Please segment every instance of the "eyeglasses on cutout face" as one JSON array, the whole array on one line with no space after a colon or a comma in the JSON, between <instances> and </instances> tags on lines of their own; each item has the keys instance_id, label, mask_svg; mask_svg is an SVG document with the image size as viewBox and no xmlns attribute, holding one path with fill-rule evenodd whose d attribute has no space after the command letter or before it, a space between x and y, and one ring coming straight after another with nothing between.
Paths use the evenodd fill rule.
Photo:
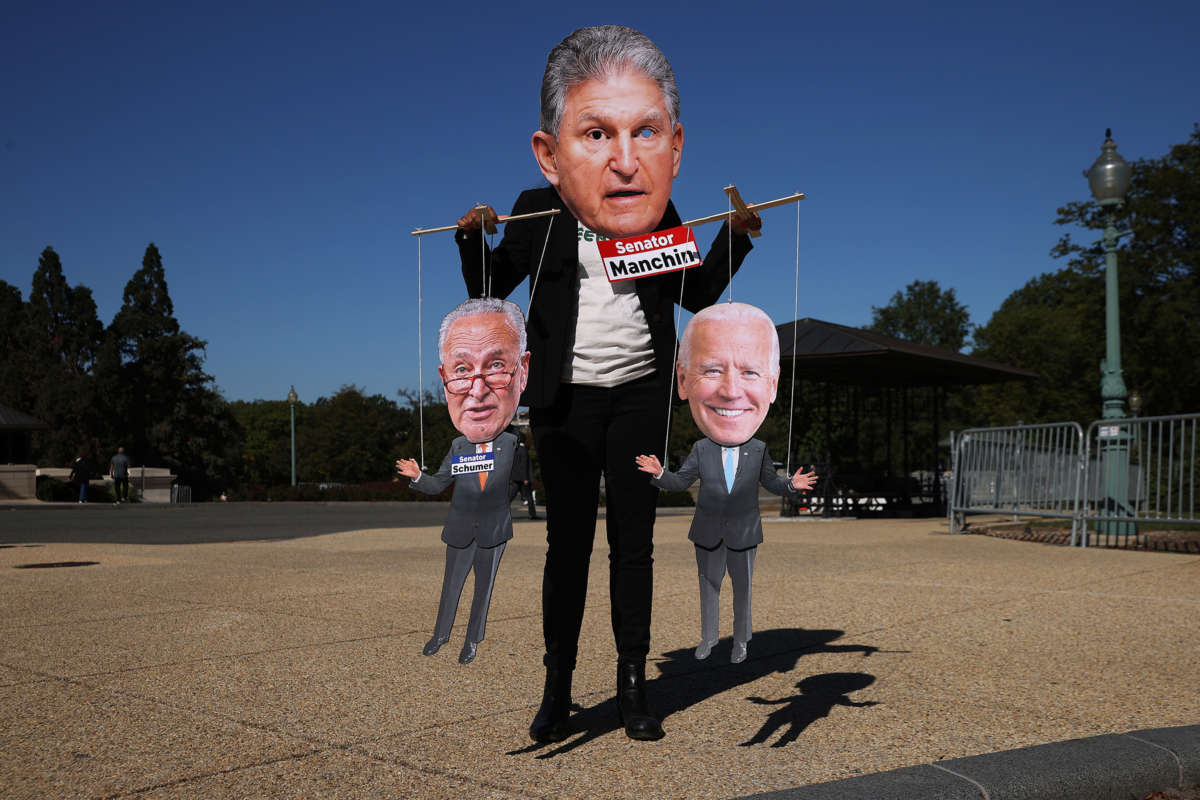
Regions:
<instances>
[{"instance_id":1,"label":"eyeglasses on cutout face","mask_svg":"<svg viewBox=\"0 0 1200 800\"><path fill-rule=\"evenodd\" d=\"M442 383L448 393L455 395L465 395L470 393L476 379L483 379L486 385L494 390L507 388L511 383L519 366L510 371L496 371L484 373L476 373L472 375L455 377Z\"/></svg>"}]
</instances>

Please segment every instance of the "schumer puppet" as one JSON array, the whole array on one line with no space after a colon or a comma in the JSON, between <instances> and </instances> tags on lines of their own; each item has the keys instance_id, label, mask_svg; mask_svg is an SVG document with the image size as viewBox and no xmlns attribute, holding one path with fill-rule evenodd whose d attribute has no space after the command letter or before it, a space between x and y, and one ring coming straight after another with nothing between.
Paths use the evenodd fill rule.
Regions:
<instances>
[{"instance_id":1,"label":"schumer puppet","mask_svg":"<svg viewBox=\"0 0 1200 800\"><path fill-rule=\"evenodd\" d=\"M449 638L467 573L474 569L474 592L465 642L458 662L471 663L484 634L495 576L507 541L513 537L509 504L509 484L518 442L515 434L503 431L515 414L519 396L526 384L530 355L525 349L524 316L515 304L495 298L466 300L444 318L439 331L440 373L452 422L462 435L452 443L436 475L423 474L415 459L397 460L397 472L412 479L410 487L427 494L438 494L454 483L449 515L441 537L447 546L445 571L433 637L423 648L424 655L434 655Z\"/></svg>"}]
</instances>

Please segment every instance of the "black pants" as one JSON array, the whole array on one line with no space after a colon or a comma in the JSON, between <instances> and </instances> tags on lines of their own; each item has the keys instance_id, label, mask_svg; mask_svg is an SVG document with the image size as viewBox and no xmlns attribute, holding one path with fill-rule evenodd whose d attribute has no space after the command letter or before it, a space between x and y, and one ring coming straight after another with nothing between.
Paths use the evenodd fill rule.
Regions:
<instances>
[{"instance_id":1,"label":"black pants","mask_svg":"<svg viewBox=\"0 0 1200 800\"><path fill-rule=\"evenodd\" d=\"M654 374L613 388L561 385L553 407L531 410L531 424L547 494L547 553L543 581L543 629L546 648L545 665L574 670L586 597L589 565L597 518L601 473L605 478L611 621L620 660L644 661L649 651L652 593L653 535L657 490L649 484L649 476L636 468L635 456L655 453L661 460L667 421L668 385Z\"/></svg>"},{"instance_id":2,"label":"black pants","mask_svg":"<svg viewBox=\"0 0 1200 800\"><path fill-rule=\"evenodd\" d=\"M114 492L118 501L128 501L129 487L129 479L127 475L122 477L114 477Z\"/></svg>"}]
</instances>

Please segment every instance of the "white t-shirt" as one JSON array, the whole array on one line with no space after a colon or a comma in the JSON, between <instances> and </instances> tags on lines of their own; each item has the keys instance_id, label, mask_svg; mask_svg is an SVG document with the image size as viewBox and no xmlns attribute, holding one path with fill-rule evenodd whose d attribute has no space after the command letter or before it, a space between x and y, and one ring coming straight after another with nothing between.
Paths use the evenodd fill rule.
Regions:
<instances>
[{"instance_id":1,"label":"white t-shirt","mask_svg":"<svg viewBox=\"0 0 1200 800\"><path fill-rule=\"evenodd\" d=\"M569 343L571 355L564 364L563 382L604 387L613 387L652 373L655 368L653 349L648 324L632 280L610 283L605 272L596 242L600 236L578 223L578 310L572 338Z\"/></svg>"}]
</instances>

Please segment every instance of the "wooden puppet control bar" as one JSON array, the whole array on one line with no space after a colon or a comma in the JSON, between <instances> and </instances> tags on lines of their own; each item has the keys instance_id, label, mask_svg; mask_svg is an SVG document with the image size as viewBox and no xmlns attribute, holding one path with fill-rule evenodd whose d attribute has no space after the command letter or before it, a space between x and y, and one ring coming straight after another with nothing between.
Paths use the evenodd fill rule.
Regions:
<instances>
[{"instance_id":1,"label":"wooden puppet control bar","mask_svg":"<svg viewBox=\"0 0 1200 800\"><path fill-rule=\"evenodd\" d=\"M551 209L543 211L513 215L499 215L496 221L499 225L512 221L528 219L559 214L561 209ZM421 236L427 234L457 230L459 225L451 225L427 229L416 229L410 233L415 236Z\"/></svg>"},{"instance_id":2,"label":"wooden puppet control bar","mask_svg":"<svg viewBox=\"0 0 1200 800\"><path fill-rule=\"evenodd\" d=\"M727 211L682 222L682 226L691 227L725 219L735 213L741 215L799 201L805 199L805 194L799 192L774 200L753 204L744 204L734 187L726 187L732 199L736 197L733 211ZM561 209L548 209L550 210L514 215L499 215L496 220L498 224L521 220L553 215L561 213ZM415 229L410 234L416 236L458 230L458 224L425 229Z\"/></svg>"},{"instance_id":3,"label":"wooden puppet control bar","mask_svg":"<svg viewBox=\"0 0 1200 800\"><path fill-rule=\"evenodd\" d=\"M805 194L797 192L791 195L762 203L744 205L745 211L750 212L766 209L799 201L805 199ZM681 222L682 226L691 227L725 219L741 210L735 207L734 211L727 211L687 221Z\"/></svg>"}]
</instances>

